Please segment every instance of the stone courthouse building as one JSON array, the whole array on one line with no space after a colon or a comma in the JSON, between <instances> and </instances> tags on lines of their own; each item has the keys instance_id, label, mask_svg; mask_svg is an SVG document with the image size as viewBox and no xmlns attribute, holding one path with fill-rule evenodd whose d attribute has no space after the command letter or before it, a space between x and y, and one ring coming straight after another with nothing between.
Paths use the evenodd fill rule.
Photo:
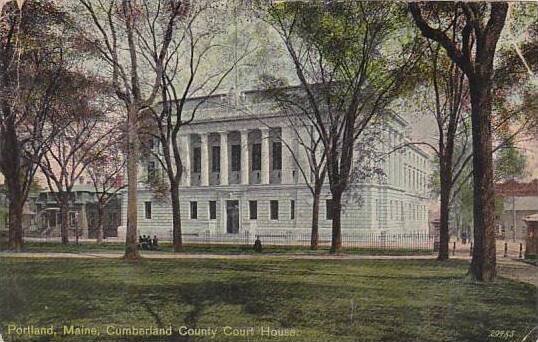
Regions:
<instances>
[{"instance_id":1,"label":"stone courthouse building","mask_svg":"<svg viewBox=\"0 0 538 342\"><path fill-rule=\"evenodd\" d=\"M197 234L213 234L232 235L248 232L251 236L273 234L309 233L311 224L312 196L298 165L302 165L303 170L309 170L305 149L299 145L296 131L309 138L308 127L291 128L289 119L278 112L273 104L259 100L258 91L246 91L239 96L213 95L198 109L194 122L183 127L180 144L184 170L180 192L180 202L183 233L187 236ZM347 194L342 219L343 234L358 232L380 233L426 232L428 228L427 206L428 182L431 169L429 155L412 145L387 156L383 161L384 181L373 180L355 187L353 192L360 192L361 201L352 200L355 194ZM156 200L145 179L159 173L158 161L149 159L139 170L138 225L140 234L156 235L163 239L171 239L172 215L170 203ZM401 116L394 114L384 127L384 143L379 146L386 151L405 142L407 123ZM331 234L331 198L327 180L320 203L320 235ZM127 197L125 193L122 204L122 215L126 223ZM192 109L202 98L189 99L187 106Z\"/></svg>"}]
</instances>

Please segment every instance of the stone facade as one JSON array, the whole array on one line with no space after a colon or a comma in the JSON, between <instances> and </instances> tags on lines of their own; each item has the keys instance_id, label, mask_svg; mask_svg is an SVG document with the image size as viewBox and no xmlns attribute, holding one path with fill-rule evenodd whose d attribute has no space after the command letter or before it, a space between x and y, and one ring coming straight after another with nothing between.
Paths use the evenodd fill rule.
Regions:
<instances>
[{"instance_id":1,"label":"stone facade","mask_svg":"<svg viewBox=\"0 0 538 342\"><path fill-rule=\"evenodd\" d=\"M255 94L247 92L239 99L242 110L235 110L229 104L229 97L215 95L207 101L192 123L182 129L181 151L184 170L180 192L182 226L184 234L248 232L252 235L310 231L311 219L312 196L301 171L309 169L307 156L299 142L310 136L307 127L291 128L288 119L271 110L270 104L252 100ZM389 232L427 232L428 227L427 206L428 180L431 167L429 156L417 147L411 145L388 155L381 164L385 174L384 182L374 181L357 186L344 199L345 207L342 220L342 231ZM156 200L146 181L160 172L156 161L148 160L139 169L138 224L140 234L157 235L162 239L170 239L172 227L171 207L169 203ZM404 133L408 122L398 115L392 115L383 129L384 141L379 148L386 152L406 141ZM320 233L329 233L332 222L327 209L330 205L330 192L326 185L321 198L320 209ZM126 217L127 197L125 193L122 204L122 216ZM193 107L200 99L192 99L189 103ZM355 200L358 192L361 201Z\"/></svg>"}]
</instances>

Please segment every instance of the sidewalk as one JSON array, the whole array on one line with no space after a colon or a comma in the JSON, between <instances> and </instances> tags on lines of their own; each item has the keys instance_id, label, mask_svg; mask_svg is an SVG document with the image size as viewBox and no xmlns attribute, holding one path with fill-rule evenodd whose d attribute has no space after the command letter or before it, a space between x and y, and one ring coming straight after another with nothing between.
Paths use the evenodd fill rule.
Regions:
<instances>
[{"instance_id":1,"label":"sidewalk","mask_svg":"<svg viewBox=\"0 0 538 342\"><path fill-rule=\"evenodd\" d=\"M148 252L140 251L141 254L144 259L248 259L268 258L266 259L317 260L395 260L401 259L404 260L434 260L436 257L432 255L425 255L391 256L383 255L379 256L357 255L346 254L334 255L327 254L323 255L291 254L272 254L268 253L262 254L222 254L182 253L178 254L157 252ZM9 252L0 252L0 257L29 258L73 258L77 259L92 258L119 259L123 256L123 252L120 251L116 252L91 252L77 253L45 252L23 252L19 253Z\"/></svg>"},{"instance_id":2,"label":"sidewalk","mask_svg":"<svg viewBox=\"0 0 538 342\"><path fill-rule=\"evenodd\" d=\"M161 260L202 259L229 260L246 260L259 259L282 260L436 260L436 255L398 256L376 256L354 255L345 254L339 255L312 255L290 254L268 254L254 255L250 254L240 255L196 254L179 254L152 252L141 252L142 258L147 259ZM497 258L498 272L499 276L514 280L528 283L538 287L538 267L523 262L516 258L499 255ZM120 259L124 254L118 251L117 253L102 253L98 252L92 253L25 253L0 252L0 258L4 257L23 258L51 258L84 259L100 258L105 259ZM456 249L456 253L453 257L451 249L450 259L470 261L470 256L462 250Z\"/></svg>"},{"instance_id":3,"label":"sidewalk","mask_svg":"<svg viewBox=\"0 0 538 342\"><path fill-rule=\"evenodd\" d=\"M525 250L525 246L522 241L502 240L496 240L496 251L498 259L504 258L505 250L505 243L507 248L506 252L507 258L516 258L516 259L520 257L520 248L522 248L522 256ZM452 239L449 244L449 253L450 257L454 256L471 256L470 251L471 245L468 241L466 244L462 244L461 241L456 242L456 247L454 251L454 242Z\"/></svg>"},{"instance_id":4,"label":"sidewalk","mask_svg":"<svg viewBox=\"0 0 538 342\"><path fill-rule=\"evenodd\" d=\"M538 267L521 261L522 260L505 258L501 259L499 258L497 262L498 267L497 271L500 276L514 280L524 282L538 287Z\"/></svg>"}]
</instances>

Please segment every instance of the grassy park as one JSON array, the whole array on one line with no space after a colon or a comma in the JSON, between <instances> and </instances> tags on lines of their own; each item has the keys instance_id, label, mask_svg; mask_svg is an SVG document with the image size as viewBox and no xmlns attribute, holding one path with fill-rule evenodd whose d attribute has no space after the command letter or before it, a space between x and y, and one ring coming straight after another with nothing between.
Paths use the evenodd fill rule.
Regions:
<instances>
[{"instance_id":1,"label":"grassy park","mask_svg":"<svg viewBox=\"0 0 538 342\"><path fill-rule=\"evenodd\" d=\"M261 257L244 260L144 260L133 264L113 259L77 259L15 258L1 257L0 262L0 328L5 340L9 324L44 326L53 326L58 336L34 337L15 337L14 341L293 341L518 341L537 324L536 307L536 290L534 286L501 278L493 283L473 283L466 275L468 265L463 261L440 262L425 260L418 261L406 260L272 260ZM110 336L105 332L107 326L172 327L176 330L182 326L220 329L215 338L204 336L191 338L177 335L160 337ZM93 327L100 331L101 336L62 336L63 325ZM256 328L251 336L225 336L222 330L226 325L235 328ZM294 332L295 336L260 336L261 327ZM509 338L494 337L500 330L514 335Z\"/></svg>"}]
</instances>

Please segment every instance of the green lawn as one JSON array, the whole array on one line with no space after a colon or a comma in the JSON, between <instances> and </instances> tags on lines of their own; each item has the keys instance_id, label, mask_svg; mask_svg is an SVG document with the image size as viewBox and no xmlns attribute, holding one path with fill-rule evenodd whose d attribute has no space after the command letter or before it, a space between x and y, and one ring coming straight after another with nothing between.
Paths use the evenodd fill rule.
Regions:
<instances>
[{"instance_id":1,"label":"green lawn","mask_svg":"<svg viewBox=\"0 0 538 342\"><path fill-rule=\"evenodd\" d=\"M455 261L440 263L433 261L270 260L261 258L246 260L147 260L137 263L127 263L120 260L87 259L23 259L0 257L0 329L6 341L275 341L336 342L345 341L385 341L389 342L434 341L521 341L523 335L537 324L537 294L534 286L502 279L492 284L476 284L466 278L467 263ZM135 326L147 328L155 326L179 328L183 326L219 329L215 338L203 337L191 339L177 336L156 338L140 337L121 338L106 336L106 325L117 327ZM39 327L53 325L58 333L56 337L10 339L6 334L9 323ZM63 325L82 325L99 329L101 337L62 336ZM226 337L221 329L226 327L255 327L255 335L248 337ZM294 337L260 337L260 326L296 332ZM512 338L489 338L490 333L498 331L515 331Z\"/></svg>"},{"instance_id":2,"label":"green lawn","mask_svg":"<svg viewBox=\"0 0 538 342\"><path fill-rule=\"evenodd\" d=\"M124 251L124 243L113 243L97 244L93 242L85 242L78 245L71 241L68 245L63 245L58 242L27 242L25 244L24 251L40 253L46 252L63 253L80 253L103 252L120 252ZM257 254L251 246L223 245L212 244L214 245L186 245L182 253L199 254L220 254L224 255ZM433 250L380 248L345 248L340 251L344 254L373 255L433 255ZM307 247L295 246L265 246L263 250L263 254L299 254L318 255L329 254L329 247L323 247L313 251ZM172 253L172 248L170 243L162 242L158 252L165 253ZM147 253L153 253L153 251L143 251Z\"/></svg>"}]
</instances>

